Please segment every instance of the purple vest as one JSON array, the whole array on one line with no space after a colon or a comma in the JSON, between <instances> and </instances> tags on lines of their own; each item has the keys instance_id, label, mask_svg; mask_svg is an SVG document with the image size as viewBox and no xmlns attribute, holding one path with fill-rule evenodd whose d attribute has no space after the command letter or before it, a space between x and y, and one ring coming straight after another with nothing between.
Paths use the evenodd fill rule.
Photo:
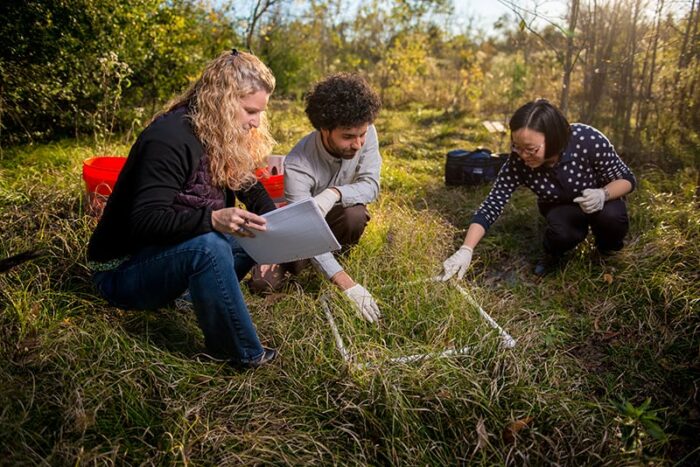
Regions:
<instances>
[{"instance_id":1,"label":"purple vest","mask_svg":"<svg viewBox=\"0 0 700 467\"><path fill-rule=\"evenodd\" d=\"M215 187L212 183L209 168L208 156L205 153L200 160L199 165L185 185L183 191L176 196L174 202L176 207L187 208L196 208L210 207L214 210L225 208L225 197L223 188Z\"/></svg>"}]
</instances>

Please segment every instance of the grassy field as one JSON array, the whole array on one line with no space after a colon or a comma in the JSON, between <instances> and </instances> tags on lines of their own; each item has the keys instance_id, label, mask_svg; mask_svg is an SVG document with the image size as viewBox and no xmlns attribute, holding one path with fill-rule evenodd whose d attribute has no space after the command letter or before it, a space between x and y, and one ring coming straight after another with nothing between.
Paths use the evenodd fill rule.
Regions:
<instances>
[{"instance_id":1,"label":"grassy field","mask_svg":"<svg viewBox=\"0 0 700 467\"><path fill-rule=\"evenodd\" d=\"M81 160L96 154L127 154L128 142L99 148L77 141L4 149L0 163L0 258L30 248L42 248L48 254L0 276L0 465L167 464L332 464L479 465L512 464L697 465L700 461L700 214L693 196L697 174L689 168L669 175L651 167L634 167L641 184L629 198L632 225L626 249L613 260L598 261L589 242L581 245L563 271L539 280L530 271L539 250L542 227L531 193L520 190L475 253L475 261L463 284L487 312L519 342L515 349L503 350L497 334L452 286L421 281L439 272L441 263L461 241L471 216L489 188L445 188L442 178L445 151L481 145L503 150L501 138L488 135L475 120L428 110L385 111L377 122L384 161L381 199L371 206L372 221L359 246L342 260L353 276L375 294L386 318L377 328L358 319L330 286L310 271L289 282L281 294L249 297L250 307L262 341L279 349L282 357L271 366L243 373L200 357L204 344L193 313L173 307L146 312L128 312L109 307L92 289L85 258L86 244L95 222L82 208ZM281 154L310 129L298 106L277 104L270 114ZM372 366L347 366L337 349L319 297L328 295L334 317L353 360ZM395 356L468 347L464 355L404 363L388 361Z\"/></svg>"}]
</instances>

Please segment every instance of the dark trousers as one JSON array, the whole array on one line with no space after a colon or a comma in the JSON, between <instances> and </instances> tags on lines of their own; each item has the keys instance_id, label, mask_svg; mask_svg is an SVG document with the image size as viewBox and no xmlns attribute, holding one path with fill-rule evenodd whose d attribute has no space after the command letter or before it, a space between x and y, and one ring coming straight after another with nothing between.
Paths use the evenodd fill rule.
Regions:
<instances>
[{"instance_id":1,"label":"dark trousers","mask_svg":"<svg viewBox=\"0 0 700 467\"><path fill-rule=\"evenodd\" d=\"M326 216L326 220L331 230L338 241L344 249L358 243L370 219L368 211L365 205L360 204L349 207L335 206L330 210Z\"/></svg>"},{"instance_id":2,"label":"dark trousers","mask_svg":"<svg viewBox=\"0 0 700 467\"><path fill-rule=\"evenodd\" d=\"M334 206L328 213L325 218L332 232L342 247L341 253L345 251L350 247L358 243L370 219L370 215L365 205L359 204L350 207ZM294 274L298 274L303 269L310 264L310 260L300 260L284 264L284 269Z\"/></svg>"},{"instance_id":3,"label":"dark trousers","mask_svg":"<svg viewBox=\"0 0 700 467\"><path fill-rule=\"evenodd\" d=\"M539 204L539 210L546 220L546 227L543 244L546 252L555 256L560 256L572 249L585 240L590 228L594 235L597 248L602 251L617 251L623 248L623 240L629 229L629 222L625 202L621 199L616 199L605 203L602 210L591 214L584 213L578 204Z\"/></svg>"}]
</instances>

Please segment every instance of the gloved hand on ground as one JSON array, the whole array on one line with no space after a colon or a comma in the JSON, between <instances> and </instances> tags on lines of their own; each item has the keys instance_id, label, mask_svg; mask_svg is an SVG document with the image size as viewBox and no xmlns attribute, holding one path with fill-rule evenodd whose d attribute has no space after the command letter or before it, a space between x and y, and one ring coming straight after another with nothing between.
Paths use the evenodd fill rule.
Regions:
<instances>
[{"instance_id":1,"label":"gloved hand on ground","mask_svg":"<svg viewBox=\"0 0 700 467\"><path fill-rule=\"evenodd\" d=\"M344 292L352 301L359 316L368 321L373 323L378 321L381 316L378 306L372 296L364 287L359 284L357 284L345 290Z\"/></svg>"},{"instance_id":2,"label":"gloved hand on ground","mask_svg":"<svg viewBox=\"0 0 700 467\"><path fill-rule=\"evenodd\" d=\"M447 281L456 274L457 278L461 280L464 276L471 262L473 251L471 247L464 245L445 261L444 260L442 273L435 278L440 281Z\"/></svg>"}]
</instances>

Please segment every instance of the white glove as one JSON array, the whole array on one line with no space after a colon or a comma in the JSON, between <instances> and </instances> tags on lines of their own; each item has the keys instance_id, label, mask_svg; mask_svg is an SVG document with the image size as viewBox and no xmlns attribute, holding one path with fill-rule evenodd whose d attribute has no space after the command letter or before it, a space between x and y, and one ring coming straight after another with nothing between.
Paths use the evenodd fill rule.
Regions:
<instances>
[{"instance_id":1,"label":"white glove","mask_svg":"<svg viewBox=\"0 0 700 467\"><path fill-rule=\"evenodd\" d=\"M340 196L338 192L332 188L328 188L323 191L314 197L314 198L324 217L326 216L328 212L332 209L336 202L340 200Z\"/></svg>"},{"instance_id":2,"label":"white glove","mask_svg":"<svg viewBox=\"0 0 700 467\"><path fill-rule=\"evenodd\" d=\"M473 250L470 246L463 245L451 256L443 262L443 272L435 278L440 281L446 281L456 274L457 274L457 278L461 280L464 276L471 262Z\"/></svg>"},{"instance_id":3,"label":"white glove","mask_svg":"<svg viewBox=\"0 0 700 467\"><path fill-rule=\"evenodd\" d=\"M590 214L602 210L607 197L606 189L588 189L584 189L581 196L574 199L573 201L579 204L584 213Z\"/></svg>"},{"instance_id":4,"label":"white glove","mask_svg":"<svg viewBox=\"0 0 700 467\"><path fill-rule=\"evenodd\" d=\"M345 290L344 292L352 301L360 317L370 322L377 322L381 316L381 314L377 305L371 294L362 286L357 284Z\"/></svg>"}]
</instances>

